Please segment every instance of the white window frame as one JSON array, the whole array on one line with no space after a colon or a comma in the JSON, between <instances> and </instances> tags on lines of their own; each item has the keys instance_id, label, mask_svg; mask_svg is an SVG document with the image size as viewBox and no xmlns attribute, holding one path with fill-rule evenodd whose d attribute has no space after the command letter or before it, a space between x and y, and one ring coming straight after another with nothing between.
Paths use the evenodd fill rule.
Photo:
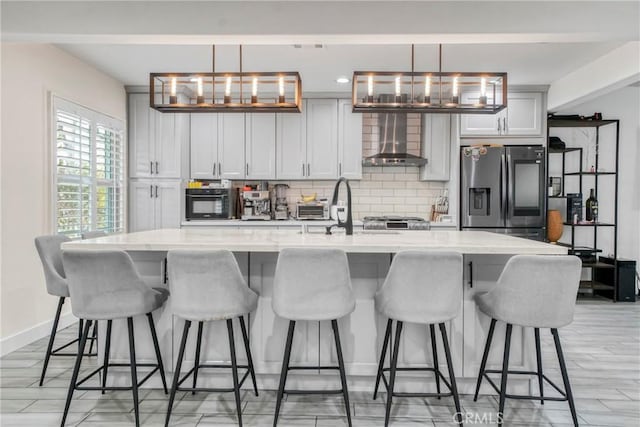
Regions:
<instances>
[{"instance_id":1,"label":"white window frame","mask_svg":"<svg viewBox=\"0 0 640 427\"><path fill-rule=\"evenodd\" d=\"M121 150L122 154L121 167L123 174L123 178L121 190L123 215L122 220L122 233L128 229L128 184L127 133L124 121L84 106L51 93L50 112L51 130L48 144L50 148L51 193L50 206L50 215L53 233L58 233L57 210L57 187L58 183L57 162L57 113L58 109L87 118L91 121L91 130L90 137L92 146L91 163L91 171L96 172L96 162L95 147L98 124L117 129L121 131ZM95 201L98 179L91 176L90 181L92 198L91 217L94 222L97 217L97 205ZM91 230L95 231L95 221ZM82 182L83 178L79 176L78 181Z\"/></svg>"}]
</instances>

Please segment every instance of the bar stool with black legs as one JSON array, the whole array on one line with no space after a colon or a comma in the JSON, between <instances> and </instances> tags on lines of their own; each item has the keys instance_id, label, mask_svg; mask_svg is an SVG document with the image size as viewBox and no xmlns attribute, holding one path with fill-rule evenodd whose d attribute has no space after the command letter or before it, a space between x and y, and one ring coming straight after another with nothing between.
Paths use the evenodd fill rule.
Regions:
<instances>
[{"instance_id":1,"label":"bar stool with black legs","mask_svg":"<svg viewBox=\"0 0 640 427\"><path fill-rule=\"evenodd\" d=\"M72 345L80 342L81 331L83 330L83 319L79 319L79 333L77 338L53 350L53 348L63 304L69 296L69 291L62 262L62 257L61 244L71 240L67 237L63 235L50 235L35 237L35 245L43 266L46 287L49 294L58 297L58 304L46 352L39 385L43 385L49 361L51 356L59 356L76 357L78 352L63 352L61 351ZM96 328L94 327L93 334L89 339L91 342L91 347L88 354L84 354L84 356L94 356L97 354L92 352L93 348L93 344L96 339Z\"/></svg>"},{"instance_id":2,"label":"bar stool with black legs","mask_svg":"<svg viewBox=\"0 0 640 427\"><path fill-rule=\"evenodd\" d=\"M462 425L460 404L445 323L457 317L461 311L463 258L461 254L455 252L411 251L398 252L394 257L385 281L375 296L376 310L388 319L378 370L374 393L375 400L381 378L387 391L387 398L385 416L385 427L389 424L393 397L453 397L455 408L455 416ZM432 344L433 367L414 367L408 368L398 367L398 356L402 331L404 322L428 325ZM427 371L435 373L436 393L421 393L395 392L396 373L400 371ZM448 380L441 372L438 365L435 328L436 323L440 329L448 370ZM383 368L387 350L391 343L391 331L394 320L396 322L394 343L390 351L391 355L389 368ZM449 389L449 393L442 393L440 389L440 380ZM385 377L385 372L389 372L389 380Z\"/></svg>"},{"instance_id":3,"label":"bar stool with black legs","mask_svg":"<svg viewBox=\"0 0 640 427\"><path fill-rule=\"evenodd\" d=\"M337 320L351 313L355 308L355 300L352 290L347 256L343 251L335 249L292 249L281 249L276 268L272 304L274 312L280 317L289 320L288 331L280 379L273 426L276 426L284 394L343 394L348 424L351 427L351 417L346 376ZM339 366L299 367L289 366L293 337L297 321L331 321ZM291 370L327 370L334 369L339 370L342 388L338 390L286 390L287 373Z\"/></svg>"},{"instance_id":4,"label":"bar stool with black legs","mask_svg":"<svg viewBox=\"0 0 640 427\"><path fill-rule=\"evenodd\" d=\"M86 320L80 342L80 353L76 359L67 397L61 424L64 425L75 390L97 390L101 391L122 390L131 390L134 404L135 425L139 427L139 407L138 388L159 370L165 393L168 394L161 355L153 319L152 312L162 307L170 293L165 289L148 287L139 275L131 258L125 251L113 250L69 250L63 252L63 261L72 301L72 310L75 315ZM107 332L103 365L94 370L81 380L78 379L82 359L80 355L84 350L92 322L107 319ZM138 363L136 358L133 317L146 314L155 351L156 363ZM109 355L112 320L127 319L130 363L109 363ZM131 386L106 386L107 373L109 367L131 367ZM81 386L87 381L102 371L102 386ZM137 367L148 367L154 368L138 381Z\"/></svg>"},{"instance_id":5,"label":"bar stool with black legs","mask_svg":"<svg viewBox=\"0 0 640 427\"><path fill-rule=\"evenodd\" d=\"M233 254L226 250L204 251L174 250L168 252L167 260L172 301L172 313L185 320L182 336L171 389L165 424L168 426L176 393L178 391L226 392L234 392L239 426L242 426L240 388L250 374L255 394L258 395L257 385L244 317L257 308L258 295L247 286ZM230 351L231 364L200 364L200 356L204 322L226 320ZM204 368L232 368L233 388L211 388L197 387L198 371ZM180 375L189 331L192 322L198 322L198 327L194 367L180 379ZM237 365L233 325L235 318L239 319L244 344L247 357L247 365ZM192 387L180 387L192 375ZM247 370L239 381L238 377L239 367Z\"/></svg>"},{"instance_id":6,"label":"bar stool with black legs","mask_svg":"<svg viewBox=\"0 0 640 427\"><path fill-rule=\"evenodd\" d=\"M578 426L577 416L558 332L558 328L568 325L572 322L581 272L581 262L576 256L533 256L519 255L511 258L507 263L495 287L488 292L475 296L480 311L492 318L478 376L474 400L476 400L484 377L499 395L498 425L503 423L505 398L533 400L540 400L542 405L545 400L558 401L568 401L574 425ZM537 371L514 371L508 370L512 325L533 328L536 351ZM553 337L564 386L564 392L543 373L539 332L539 328L549 328ZM497 320L506 323L506 331L502 370L486 369L487 360ZM539 388L539 396L507 394L506 390L508 374L537 376ZM549 397L544 395L543 385L545 381L559 393L562 397ZM500 387L486 374L501 374Z\"/></svg>"}]
</instances>

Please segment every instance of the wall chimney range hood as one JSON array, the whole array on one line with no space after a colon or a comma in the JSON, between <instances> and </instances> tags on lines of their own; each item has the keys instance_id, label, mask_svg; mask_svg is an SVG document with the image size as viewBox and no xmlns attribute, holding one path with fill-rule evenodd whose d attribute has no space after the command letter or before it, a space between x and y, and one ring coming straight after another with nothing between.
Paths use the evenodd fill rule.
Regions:
<instances>
[{"instance_id":1,"label":"wall chimney range hood","mask_svg":"<svg viewBox=\"0 0 640 427\"><path fill-rule=\"evenodd\" d=\"M427 164L427 159L411 154L407 153L407 113L378 113L379 141L379 150L378 154L364 158L363 163L364 166L421 166ZM395 99L394 95L386 95L380 95L381 101Z\"/></svg>"}]
</instances>

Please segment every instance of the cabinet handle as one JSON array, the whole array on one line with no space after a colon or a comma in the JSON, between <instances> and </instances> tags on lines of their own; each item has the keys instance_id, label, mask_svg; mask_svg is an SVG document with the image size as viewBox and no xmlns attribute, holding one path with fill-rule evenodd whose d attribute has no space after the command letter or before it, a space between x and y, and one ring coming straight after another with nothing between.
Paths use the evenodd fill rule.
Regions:
<instances>
[{"instance_id":1,"label":"cabinet handle","mask_svg":"<svg viewBox=\"0 0 640 427\"><path fill-rule=\"evenodd\" d=\"M156 172L154 173L159 174L159 162L156 161L155 164L156 168Z\"/></svg>"},{"instance_id":2,"label":"cabinet handle","mask_svg":"<svg viewBox=\"0 0 640 427\"><path fill-rule=\"evenodd\" d=\"M307 176L310 177L310 163L308 163L307 166Z\"/></svg>"},{"instance_id":3,"label":"cabinet handle","mask_svg":"<svg viewBox=\"0 0 640 427\"><path fill-rule=\"evenodd\" d=\"M150 161L150 174L153 174L153 163L154 162Z\"/></svg>"},{"instance_id":4,"label":"cabinet handle","mask_svg":"<svg viewBox=\"0 0 640 427\"><path fill-rule=\"evenodd\" d=\"M342 164L343 163L339 162L339 174L338 174L340 178L342 175Z\"/></svg>"},{"instance_id":5,"label":"cabinet handle","mask_svg":"<svg viewBox=\"0 0 640 427\"><path fill-rule=\"evenodd\" d=\"M158 187L156 184L155 189L155 197L158 198Z\"/></svg>"},{"instance_id":6,"label":"cabinet handle","mask_svg":"<svg viewBox=\"0 0 640 427\"><path fill-rule=\"evenodd\" d=\"M302 167L302 175L304 178L305 174L305 166L303 162Z\"/></svg>"},{"instance_id":7,"label":"cabinet handle","mask_svg":"<svg viewBox=\"0 0 640 427\"><path fill-rule=\"evenodd\" d=\"M499 135L501 132L501 124L499 116L497 119L497 129Z\"/></svg>"},{"instance_id":8,"label":"cabinet handle","mask_svg":"<svg viewBox=\"0 0 640 427\"><path fill-rule=\"evenodd\" d=\"M213 166L213 172L212 174L215 178L216 174L216 164L214 161Z\"/></svg>"},{"instance_id":9,"label":"cabinet handle","mask_svg":"<svg viewBox=\"0 0 640 427\"><path fill-rule=\"evenodd\" d=\"M507 126L506 117L503 117L503 132L506 134L508 131Z\"/></svg>"},{"instance_id":10,"label":"cabinet handle","mask_svg":"<svg viewBox=\"0 0 640 427\"><path fill-rule=\"evenodd\" d=\"M222 167L220 162L218 162L218 176L221 176L222 174Z\"/></svg>"},{"instance_id":11,"label":"cabinet handle","mask_svg":"<svg viewBox=\"0 0 640 427\"><path fill-rule=\"evenodd\" d=\"M468 285L469 283L470 288L473 288L473 263L471 260L469 263L469 280Z\"/></svg>"},{"instance_id":12,"label":"cabinet handle","mask_svg":"<svg viewBox=\"0 0 640 427\"><path fill-rule=\"evenodd\" d=\"M246 175L248 178L249 174L249 165L247 162L246 167Z\"/></svg>"},{"instance_id":13,"label":"cabinet handle","mask_svg":"<svg viewBox=\"0 0 640 427\"><path fill-rule=\"evenodd\" d=\"M153 185L150 185L150 198L153 198Z\"/></svg>"}]
</instances>

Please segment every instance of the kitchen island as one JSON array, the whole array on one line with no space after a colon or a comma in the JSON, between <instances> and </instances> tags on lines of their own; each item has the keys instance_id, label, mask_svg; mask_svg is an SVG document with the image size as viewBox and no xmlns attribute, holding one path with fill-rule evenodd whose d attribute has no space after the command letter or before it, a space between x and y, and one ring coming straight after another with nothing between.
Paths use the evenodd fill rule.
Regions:
<instances>
[{"instance_id":1,"label":"kitchen island","mask_svg":"<svg viewBox=\"0 0 640 427\"><path fill-rule=\"evenodd\" d=\"M259 228L235 229L195 227L140 232L65 243L62 249L122 249L130 253L142 275L149 281L165 287L164 261L167 251L174 249L225 249L233 251L249 286L259 295L258 309L250 315L250 337L255 368L262 388L276 389L284 349L287 321L276 317L271 308L273 281L278 253L282 248L338 248L347 251L357 308L351 315L339 320L346 368L352 388L366 390L372 387L387 319L382 318L374 309L373 296L384 281L394 253L409 249L460 251L464 257L463 297L462 310L458 317L447 324L455 371L461 393L471 392L475 381L490 320L478 311L473 295L492 289L508 258L517 254L567 254L564 247L503 235L478 231L359 231L348 237L340 229L330 236L318 231L303 233L299 230L281 230ZM314 322L301 322L293 342L292 364L304 365L335 364L335 352L329 324ZM399 364L418 367L432 362L428 330L424 325L406 324L400 349ZM168 371L172 371L183 321L171 316L170 298L166 306L154 313L165 364ZM209 362L228 360L228 347L224 322L216 322L205 327L201 360ZM522 335L522 328L513 327L511 369L530 370L535 362L533 347L533 330ZM127 361L128 351L124 322L114 322L111 349L111 359ZM136 336L139 357L153 361L152 345L144 325L145 319L139 319ZM432 391L433 377L416 373L399 384L400 389ZM318 388L336 386L322 377L335 374L323 371L321 375L293 375L290 381L301 381L303 386ZM489 360L490 365L499 364L504 325L498 325ZM194 336L190 338L183 369L189 369L193 362L195 350ZM215 374L207 375L202 372L203 385L218 379ZM529 379L512 382L516 388L527 388ZM114 381L126 383L128 373L121 376L114 375ZM244 356L242 344L238 342L239 355ZM439 340L438 347L442 353L442 344ZM443 354L438 359L445 361Z\"/></svg>"}]
</instances>

